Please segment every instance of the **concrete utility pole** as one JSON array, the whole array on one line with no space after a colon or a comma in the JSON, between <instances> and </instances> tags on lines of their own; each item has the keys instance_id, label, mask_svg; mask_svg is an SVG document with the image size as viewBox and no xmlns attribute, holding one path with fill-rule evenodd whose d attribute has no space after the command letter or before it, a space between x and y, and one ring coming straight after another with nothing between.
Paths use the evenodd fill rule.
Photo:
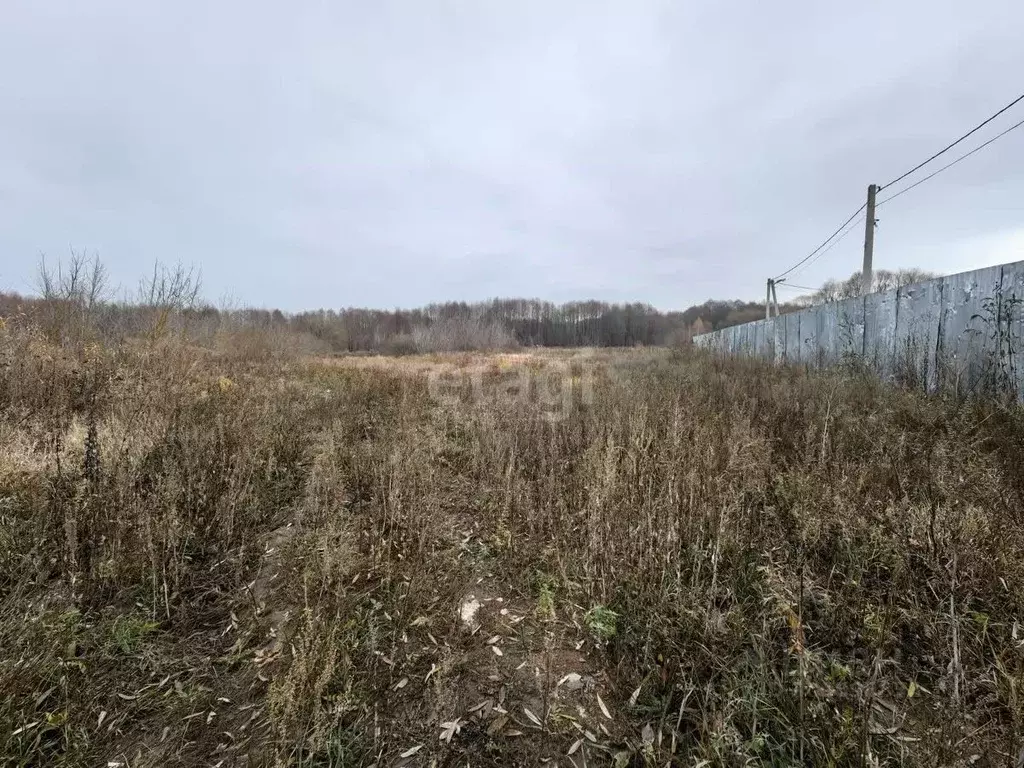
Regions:
<instances>
[{"instance_id":1,"label":"concrete utility pole","mask_svg":"<svg viewBox=\"0 0 1024 768\"><path fill-rule=\"evenodd\" d=\"M766 291L765 312L765 320L770 319L771 301L774 285L773 279L769 278L767 281Z\"/></svg>"},{"instance_id":2,"label":"concrete utility pole","mask_svg":"<svg viewBox=\"0 0 1024 768\"><path fill-rule=\"evenodd\" d=\"M875 183L868 186L866 210L866 222L862 276L862 292L864 296L871 292L872 282L872 267L875 223L876 195L879 188Z\"/></svg>"},{"instance_id":3,"label":"concrete utility pole","mask_svg":"<svg viewBox=\"0 0 1024 768\"><path fill-rule=\"evenodd\" d=\"M777 297L776 288L777 283L773 280L772 280L770 285L771 291L772 302L774 306L774 315L777 319L780 315L779 308Z\"/></svg>"}]
</instances>

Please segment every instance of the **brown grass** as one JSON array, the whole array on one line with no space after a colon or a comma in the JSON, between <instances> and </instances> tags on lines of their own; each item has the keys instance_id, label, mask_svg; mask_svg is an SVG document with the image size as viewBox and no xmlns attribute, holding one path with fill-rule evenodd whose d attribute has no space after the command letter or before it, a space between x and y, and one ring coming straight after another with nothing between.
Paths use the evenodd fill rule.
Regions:
<instances>
[{"instance_id":1,"label":"brown grass","mask_svg":"<svg viewBox=\"0 0 1024 768\"><path fill-rule=\"evenodd\" d=\"M955 402L882 386L866 375L807 374L803 370L654 350L304 360L202 351L168 339L113 348L54 346L27 327L0 330L0 763L7 765L535 765L542 759L586 765L1013 765L1024 748L1024 553L1024 417L1018 408L983 401ZM428 376L440 366L484 381L434 399ZM543 400L541 388L567 383L571 408ZM510 395L506 380L525 370L530 389Z\"/></svg>"}]
</instances>

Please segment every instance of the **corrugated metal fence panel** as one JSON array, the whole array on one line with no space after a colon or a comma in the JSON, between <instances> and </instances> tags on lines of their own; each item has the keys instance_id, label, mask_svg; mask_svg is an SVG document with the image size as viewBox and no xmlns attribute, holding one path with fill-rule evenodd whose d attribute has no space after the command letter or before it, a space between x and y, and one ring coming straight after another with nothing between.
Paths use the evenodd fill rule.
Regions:
<instances>
[{"instance_id":1,"label":"corrugated metal fence panel","mask_svg":"<svg viewBox=\"0 0 1024 768\"><path fill-rule=\"evenodd\" d=\"M817 317L819 313L817 309L801 310L798 361L802 363L814 364L816 356L817 334Z\"/></svg>"},{"instance_id":2,"label":"corrugated metal fence panel","mask_svg":"<svg viewBox=\"0 0 1024 768\"><path fill-rule=\"evenodd\" d=\"M1002 286L1004 310L1008 316L1006 325L1008 337L1008 342L1002 354L1003 363L1016 383L1018 393L1024 399L1024 345L1024 261L1004 265L1002 269Z\"/></svg>"},{"instance_id":3,"label":"corrugated metal fence panel","mask_svg":"<svg viewBox=\"0 0 1024 768\"><path fill-rule=\"evenodd\" d=\"M862 354L869 365L884 376L910 377L929 389L960 380L973 385L984 372L996 370L1016 381L1018 392L1024 395L1024 261L933 280L891 291L815 307L768 320L761 320L698 336L695 343L729 354L745 354L794 363L831 364L850 354Z\"/></svg>"},{"instance_id":4,"label":"corrugated metal fence panel","mask_svg":"<svg viewBox=\"0 0 1024 768\"><path fill-rule=\"evenodd\" d=\"M757 357L763 359L770 358L769 350L770 346L770 341L769 336L772 320L761 320L754 323L755 329L755 335L753 345L752 354Z\"/></svg>"},{"instance_id":5,"label":"corrugated metal fence panel","mask_svg":"<svg viewBox=\"0 0 1024 768\"><path fill-rule=\"evenodd\" d=\"M929 392L937 388L936 363L936 350L938 338L942 285L942 280L938 279L906 286L898 290L898 301L895 343L898 364L906 366L906 372L912 375L914 381L921 383Z\"/></svg>"},{"instance_id":6,"label":"corrugated metal fence panel","mask_svg":"<svg viewBox=\"0 0 1024 768\"><path fill-rule=\"evenodd\" d=\"M839 302L837 306L838 315L837 326L836 353L839 359L855 356L859 357L863 351L863 347L865 327L864 297L856 297Z\"/></svg>"},{"instance_id":7,"label":"corrugated metal fence panel","mask_svg":"<svg viewBox=\"0 0 1024 768\"><path fill-rule=\"evenodd\" d=\"M862 298L858 297L823 305L816 309L817 318L816 325L818 337L817 344L819 351L818 363L823 364L835 364L855 351L859 355L863 347L864 306Z\"/></svg>"},{"instance_id":8,"label":"corrugated metal fence panel","mask_svg":"<svg viewBox=\"0 0 1024 768\"><path fill-rule=\"evenodd\" d=\"M893 374L894 360L894 347L897 307L898 307L896 290L866 295L864 306L864 339L863 352L866 362L876 370L884 378L888 378Z\"/></svg>"},{"instance_id":9,"label":"corrugated metal fence panel","mask_svg":"<svg viewBox=\"0 0 1024 768\"><path fill-rule=\"evenodd\" d=\"M800 339L800 325L803 312L795 312L782 316L785 322L786 332L785 361L794 363L799 361Z\"/></svg>"},{"instance_id":10,"label":"corrugated metal fence panel","mask_svg":"<svg viewBox=\"0 0 1024 768\"><path fill-rule=\"evenodd\" d=\"M786 348L787 321L785 316L774 318L772 325L772 359L776 362L782 362L784 359Z\"/></svg>"},{"instance_id":11,"label":"corrugated metal fence panel","mask_svg":"<svg viewBox=\"0 0 1024 768\"><path fill-rule=\"evenodd\" d=\"M834 328L836 317L836 306L833 302L822 306L815 313L815 342L813 348L809 351L812 353L811 362L816 366L822 366L829 363L832 351Z\"/></svg>"},{"instance_id":12,"label":"corrugated metal fence panel","mask_svg":"<svg viewBox=\"0 0 1024 768\"><path fill-rule=\"evenodd\" d=\"M999 329L998 314L1003 269L999 266L942 278L940 330L936 363L940 383L971 389L977 387L986 373L991 373L998 364L999 347L998 340Z\"/></svg>"}]
</instances>

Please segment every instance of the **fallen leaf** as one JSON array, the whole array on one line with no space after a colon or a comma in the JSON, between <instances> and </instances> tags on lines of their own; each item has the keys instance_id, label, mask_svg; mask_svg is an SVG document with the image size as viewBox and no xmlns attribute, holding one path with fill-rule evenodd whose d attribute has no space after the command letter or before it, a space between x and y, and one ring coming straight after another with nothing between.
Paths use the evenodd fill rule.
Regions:
<instances>
[{"instance_id":1,"label":"fallen leaf","mask_svg":"<svg viewBox=\"0 0 1024 768\"><path fill-rule=\"evenodd\" d=\"M408 677L404 677L396 683L393 690L399 690L403 688L407 685L409 681Z\"/></svg>"},{"instance_id":2,"label":"fallen leaf","mask_svg":"<svg viewBox=\"0 0 1024 768\"><path fill-rule=\"evenodd\" d=\"M634 707L638 700L642 687L642 682L641 685L637 687L631 695L629 699L629 706Z\"/></svg>"},{"instance_id":3,"label":"fallen leaf","mask_svg":"<svg viewBox=\"0 0 1024 768\"><path fill-rule=\"evenodd\" d=\"M583 742L583 739L579 739L573 743L566 754L570 756L574 754L578 751Z\"/></svg>"},{"instance_id":4,"label":"fallen leaf","mask_svg":"<svg viewBox=\"0 0 1024 768\"><path fill-rule=\"evenodd\" d=\"M642 740L645 745L653 745L655 737L654 731L650 724L644 724L642 731Z\"/></svg>"},{"instance_id":5,"label":"fallen leaf","mask_svg":"<svg viewBox=\"0 0 1024 768\"><path fill-rule=\"evenodd\" d=\"M486 641L486 645L493 645L501 640L501 635L494 635Z\"/></svg>"},{"instance_id":6,"label":"fallen leaf","mask_svg":"<svg viewBox=\"0 0 1024 768\"><path fill-rule=\"evenodd\" d=\"M490 647L492 652L496 655L500 657L503 656L503 653L499 647L495 645L492 645L488 647Z\"/></svg>"},{"instance_id":7,"label":"fallen leaf","mask_svg":"<svg viewBox=\"0 0 1024 768\"><path fill-rule=\"evenodd\" d=\"M410 626L413 627L423 626L429 624L429 619L425 616L419 616L411 622Z\"/></svg>"},{"instance_id":8,"label":"fallen leaf","mask_svg":"<svg viewBox=\"0 0 1024 768\"><path fill-rule=\"evenodd\" d=\"M487 734L492 736L498 733L507 723L509 718L506 715L502 714L489 725L487 729Z\"/></svg>"},{"instance_id":9,"label":"fallen leaf","mask_svg":"<svg viewBox=\"0 0 1024 768\"><path fill-rule=\"evenodd\" d=\"M35 704L37 708L46 700L55 689L56 691L56 686L52 686L43 693L36 699Z\"/></svg>"},{"instance_id":10,"label":"fallen leaf","mask_svg":"<svg viewBox=\"0 0 1024 768\"><path fill-rule=\"evenodd\" d=\"M608 709L602 699L599 693L596 694L598 704L603 714L607 719L611 720L612 718Z\"/></svg>"},{"instance_id":11,"label":"fallen leaf","mask_svg":"<svg viewBox=\"0 0 1024 768\"><path fill-rule=\"evenodd\" d=\"M540 720L531 710L524 706L523 710L527 717L535 724L539 727L543 726Z\"/></svg>"},{"instance_id":12,"label":"fallen leaf","mask_svg":"<svg viewBox=\"0 0 1024 768\"><path fill-rule=\"evenodd\" d=\"M459 733L461 731L462 721L456 717L456 720L447 722L441 723L442 732L439 739L449 743L455 734Z\"/></svg>"},{"instance_id":13,"label":"fallen leaf","mask_svg":"<svg viewBox=\"0 0 1024 768\"><path fill-rule=\"evenodd\" d=\"M421 744L410 748L400 754L400 758L407 758L412 756L419 752L423 747L424 745Z\"/></svg>"}]
</instances>

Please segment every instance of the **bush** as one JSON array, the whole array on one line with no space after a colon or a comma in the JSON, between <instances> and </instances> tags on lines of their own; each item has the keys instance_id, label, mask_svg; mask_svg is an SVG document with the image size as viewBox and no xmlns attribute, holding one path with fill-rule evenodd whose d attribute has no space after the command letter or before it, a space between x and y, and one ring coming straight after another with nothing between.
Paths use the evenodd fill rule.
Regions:
<instances>
[{"instance_id":1,"label":"bush","mask_svg":"<svg viewBox=\"0 0 1024 768\"><path fill-rule=\"evenodd\" d=\"M414 327L412 334L417 350L422 353L486 350L501 350L512 349L518 346L511 332L499 323L485 321L475 317L455 317L436 321L427 326Z\"/></svg>"}]
</instances>

